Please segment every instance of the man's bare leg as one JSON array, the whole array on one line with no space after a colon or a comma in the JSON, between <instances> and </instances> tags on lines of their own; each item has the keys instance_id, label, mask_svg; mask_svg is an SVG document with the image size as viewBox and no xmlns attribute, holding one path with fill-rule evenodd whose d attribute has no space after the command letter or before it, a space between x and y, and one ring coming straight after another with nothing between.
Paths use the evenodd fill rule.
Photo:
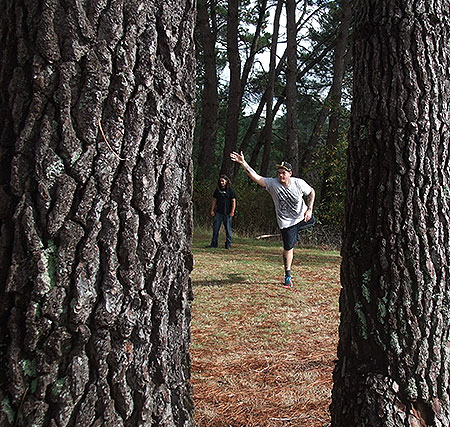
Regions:
<instances>
[{"instance_id":1,"label":"man's bare leg","mask_svg":"<svg viewBox=\"0 0 450 427\"><path fill-rule=\"evenodd\" d=\"M293 249L289 249L291 250L283 250L283 256L285 271L290 272L293 259Z\"/></svg>"},{"instance_id":2,"label":"man's bare leg","mask_svg":"<svg viewBox=\"0 0 450 427\"><path fill-rule=\"evenodd\" d=\"M293 259L293 249L289 249L291 250L283 250L283 256L285 271L285 276L284 287L292 287L291 271L290 273L290 271Z\"/></svg>"}]
</instances>

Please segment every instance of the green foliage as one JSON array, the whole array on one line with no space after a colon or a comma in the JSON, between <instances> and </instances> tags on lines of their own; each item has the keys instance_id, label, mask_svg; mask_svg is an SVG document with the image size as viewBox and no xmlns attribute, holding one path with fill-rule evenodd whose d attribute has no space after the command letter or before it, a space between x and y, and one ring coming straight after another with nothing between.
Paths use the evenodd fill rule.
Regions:
<instances>
[{"instance_id":1,"label":"green foliage","mask_svg":"<svg viewBox=\"0 0 450 427\"><path fill-rule=\"evenodd\" d=\"M347 152L348 143L346 138L341 138L338 142L338 146L331 150L325 146L321 147L315 154L312 162L312 166L321 176L324 170L329 168L330 172L327 182L328 188L331 189L326 205L322 203L317 206L317 210L323 222L336 227L340 228L344 217L345 199L346 194Z\"/></svg>"},{"instance_id":2,"label":"green foliage","mask_svg":"<svg viewBox=\"0 0 450 427\"><path fill-rule=\"evenodd\" d=\"M248 177L237 182L235 189L238 198L237 213L233 221L235 225L236 230L246 235L259 234L259 233L268 234L278 232L278 228L272 199L266 190L256 184L248 182Z\"/></svg>"},{"instance_id":3,"label":"green foliage","mask_svg":"<svg viewBox=\"0 0 450 427\"><path fill-rule=\"evenodd\" d=\"M1 408L2 410L6 415L8 419L8 422L12 425L14 421L15 417L15 412L13 408L11 406L9 398L5 397L7 398L4 398L1 404Z\"/></svg>"},{"instance_id":4,"label":"green foliage","mask_svg":"<svg viewBox=\"0 0 450 427\"><path fill-rule=\"evenodd\" d=\"M31 378L35 378L37 375L36 366L36 362L33 358L33 360L23 360L22 363L22 368L25 375Z\"/></svg>"},{"instance_id":5,"label":"green foliage","mask_svg":"<svg viewBox=\"0 0 450 427\"><path fill-rule=\"evenodd\" d=\"M53 383L51 391L54 396L58 396L62 393L64 386L66 382L67 377L63 377L63 378L58 379Z\"/></svg>"}]
</instances>

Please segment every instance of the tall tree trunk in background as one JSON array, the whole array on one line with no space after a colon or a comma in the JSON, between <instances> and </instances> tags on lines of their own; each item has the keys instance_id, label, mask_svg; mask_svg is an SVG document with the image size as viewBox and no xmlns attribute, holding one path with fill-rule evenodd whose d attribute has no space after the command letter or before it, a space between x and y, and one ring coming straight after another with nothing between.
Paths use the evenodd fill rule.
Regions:
<instances>
[{"instance_id":1,"label":"tall tree trunk in background","mask_svg":"<svg viewBox=\"0 0 450 427\"><path fill-rule=\"evenodd\" d=\"M3 59L0 71L0 219L1 223L0 268L0 426L189 426L193 424L189 353L191 244L192 222L191 206L193 103L193 46L194 4L188 0L176 2L137 0L133 1L43 2L4 0L0 6L0 47ZM98 128L101 123L107 142Z\"/></svg>"},{"instance_id":2,"label":"tall tree trunk in background","mask_svg":"<svg viewBox=\"0 0 450 427\"><path fill-rule=\"evenodd\" d=\"M309 71L320 61L323 59L332 48L333 44L323 46L321 45L316 46L309 56L308 60L303 63L301 68L297 72L297 79L301 78ZM256 132L260 117L265 105L267 97L267 88L261 99L255 112L252 117L251 123L247 129L243 139L239 148L239 151L245 151L249 144L254 133ZM285 103L285 97L286 91L284 90L282 94L278 99L272 110L272 117L276 115L281 105ZM275 76L278 77L281 71L287 56L285 51L280 59L275 71ZM256 160L263 141L258 141L255 148L252 152L252 158ZM323 51L319 51L319 47L323 47ZM262 131L259 138L263 138ZM236 164L236 171L240 165ZM257 163L249 163L254 165Z\"/></svg>"},{"instance_id":3,"label":"tall tree trunk in background","mask_svg":"<svg viewBox=\"0 0 450 427\"><path fill-rule=\"evenodd\" d=\"M309 162L311 152L318 144L325 124L330 112L330 99L332 88L331 86L325 99L323 102L322 108L317 118L312 132L307 144L309 153L302 157L303 160L300 161L300 169L301 169L307 166ZM352 59L351 55L347 49L344 60L344 69L347 67Z\"/></svg>"},{"instance_id":4,"label":"tall tree trunk in background","mask_svg":"<svg viewBox=\"0 0 450 427\"><path fill-rule=\"evenodd\" d=\"M312 131L309 139L299 154L299 176L305 176L307 170L310 164L314 150L316 150L319 143L320 138L322 134L323 127L325 124L329 114L330 109L329 105L330 101L330 91L329 91L322 105L320 112L317 117Z\"/></svg>"},{"instance_id":5,"label":"tall tree trunk in background","mask_svg":"<svg viewBox=\"0 0 450 427\"><path fill-rule=\"evenodd\" d=\"M287 59L286 82L286 135L287 141L285 153L286 160L292 164L294 176L298 174L298 137L297 114L297 30L295 14L296 4L296 0L286 0L287 32Z\"/></svg>"},{"instance_id":6,"label":"tall tree trunk in background","mask_svg":"<svg viewBox=\"0 0 450 427\"><path fill-rule=\"evenodd\" d=\"M341 107L342 87L344 76L346 62L345 60L348 42L349 31L352 18L352 13L351 4L353 0L342 0L341 7L342 18L337 37L333 65L333 79L328 98L329 110L329 121L327 139L325 151L325 158L324 162L326 166L322 176L322 182L320 194L320 203L323 209L326 210L332 197L330 193L331 192L330 179L332 172L339 136L339 128L341 112Z\"/></svg>"},{"instance_id":7,"label":"tall tree trunk in background","mask_svg":"<svg viewBox=\"0 0 450 427\"><path fill-rule=\"evenodd\" d=\"M406 2L398 0L360 1L356 3L354 25L354 91L349 152L348 180L341 276L342 290L340 299L341 319L338 359L334 373L333 403L332 408L332 426L450 426L449 346L450 324L450 230L450 163L449 138L450 66L449 27L450 5L446 0Z\"/></svg>"},{"instance_id":8,"label":"tall tree trunk in background","mask_svg":"<svg viewBox=\"0 0 450 427\"><path fill-rule=\"evenodd\" d=\"M242 151L245 152L250 143L252 137L257 130L262 112L263 112L265 105L267 101L267 87L258 104L258 106L252 117L251 123L248 127L239 147L238 152ZM283 55L280 59L275 71L275 76L278 77L282 70L282 67L286 59L286 50ZM234 175L241 166L235 162L234 168ZM260 146L257 151L259 152ZM256 155L255 160L258 156ZM252 151L255 153L255 150Z\"/></svg>"},{"instance_id":9,"label":"tall tree trunk in background","mask_svg":"<svg viewBox=\"0 0 450 427\"><path fill-rule=\"evenodd\" d=\"M264 138L264 147L261 165L261 173L263 176L267 176L267 174L269 163L272 140L273 110L273 101L276 73L276 65L279 30L280 18L283 4L283 0L279 0L277 4L274 17L270 55L268 79L267 87L265 95L266 103L266 112L265 125L262 134Z\"/></svg>"},{"instance_id":10,"label":"tall tree trunk in background","mask_svg":"<svg viewBox=\"0 0 450 427\"><path fill-rule=\"evenodd\" d=\"M316 150L322 135L324 133L323 129L330 112L330 97L332 86L330 88L315 122L313 130L304 150L300 153L299 160L299 175L303 177L304 171L309 165L312 159L312 154L314 150ZM348 49L345 56L345 61L344 68L347 67L352 59ZM334 157L328 159L328 162L332 162L336 155L336 147L333 151ZM331 171L328 171L328 176L331 176ZM322 206L326 209L327 209L327 206ZM323 183L326 180L322 180ZM340 115L339 120L340 122Z\"/></svg>"},{"instance_id":11,"label":"tall tree trunk in background","mask_svg":"<svg viewBox=\"0 0 450 427\"><path fill-rule=\"evenodd\" d=\"M284 104L285 100L284 96L280 96L277 101L275 105L272 109L272 122L270 126L265 125L259 135L253 150L251 160L253 161L249 164L257 164L257 162L260 150L264 147L265 150L265 145L269 138L269 137L264 134L269 131L272 137L272 131L273 117L275 117L280 107ZM265 176L269 173L268 169L269 163L268 159L264 159L265 152L264 150L263 157L263 163L261 167L261 175Z\"/></svg>"},{"instance_id":12,"label":"tall tree trunk in background","mask_svg":"<svg viewBox=\"0 0 450 427\"><path fill-rule=\"evenodd\" d=\"M225 140L225 144L221 169L221 174L226 174L232 178L233 170L229 154L236 147L238 135L238 126L241 104L241 64L238 45L239 7L239 0L228 0L227 27L227 54L230 73L228 99L228 105L226 119Z\"/></svg>"},{"instance_id":13,"label":"tall tree trunk in background","mask_svg":"<svg viewBox=\"0 0 450 427\"><path fill-rule=\"evenodd\" d=\"M257 52L259 48L258 43L265 20L267 5L267 0L263 0L258 3L259 13L255 31L249 53L244 65L242 72L242 76L240 75L241 67L238 42L239 14L240 0L228 0L227 30L227 53L230 71L230 77L228 103L225 134L225 141L221 169L221 173L227 174L232 180L235 173L235 164L231 160L229 155L232 151L236 150L239 130L239 119L241 111L243 94Z\"/></svg>"},{"instance_id":14,"label":"tall tree trunk in background","mask_svg":"<svg viewBox=\"0 0 450 427\"><path fill-rule=\"evenodd\" d=\"M198 159L198 168L200 177L206 178L215 159L215 150L217 139L219 98L218 97L218 83L215 47L216 48L217 29L211 27L210 22L210 18L209 14L215 13L215 7L214 3L209 9L206 0L198 0L197 15L197 23L199 39L203 53L204 79L203 89L201 103L201 122L199 140L199 145L200 149Z\"/></svg>"},{"instance_id":15,"label":"tall tree trunk in background","mask_svg":"<svg viewBox=\"0 0 450 427\"><path fill-rule=\"evenodd\" d=\"M261 49L260 42L261 33L263 29L264 24L266 20L267 6L267 0L257 0L258 18L249 53L244 63L241 80L242 82L241 101L242 99L244 89L247 84L250 73L253 66L256 54Z\"/></svg>"},{"instance_id":16,"label":"tall tree trunk in background","mask_svg":"<svg viewBox=\"0 0 450 427\"><path fill-rule=\"evenodd\" d=\"M314 127L309 140L308 143L309 146L313 147L317 146L320 137L322 133L323 128L329 115L330 109L330 102L331 86L328 93L323 102L321 110L314 124Z\"/></svg>"}]
</instances>

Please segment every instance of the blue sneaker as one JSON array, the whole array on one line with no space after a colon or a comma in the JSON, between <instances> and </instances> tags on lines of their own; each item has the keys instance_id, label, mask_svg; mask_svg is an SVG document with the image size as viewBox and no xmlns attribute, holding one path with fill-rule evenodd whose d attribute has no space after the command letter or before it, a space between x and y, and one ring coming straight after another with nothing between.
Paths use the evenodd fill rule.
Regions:
<instances>
[{"instance_id":1,"label":"blue sneaker","mask_svg":"<svg viewBox=\"0 0 450 427\"><path fill-rule=\"evenodd\" d=\"M292 288L293 286L293 284L291 276L286 276L285 279L284 284L282 286L286 288Z\"/></svg>"}]
</instances>

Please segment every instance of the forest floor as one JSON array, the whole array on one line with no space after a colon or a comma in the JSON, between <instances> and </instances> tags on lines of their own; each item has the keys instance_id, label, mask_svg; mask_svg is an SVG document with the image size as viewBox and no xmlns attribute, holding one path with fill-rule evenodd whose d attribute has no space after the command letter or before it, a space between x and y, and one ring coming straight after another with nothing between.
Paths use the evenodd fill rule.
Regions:
<instances>
[{"instance_id":1,"label":"forest floor","mask_svg":"<svg viewBox=\"0 0 450 427\"><path fill-rule=\"evenodd\" d=\"M293 426L310 427L328 426L330 421L329 408L331 400L332 378L338 335L338 311L340 255L337 251L299 247L295 249L293 272L294 288L286 289L281 286L283 275L281 242L269 242L233 235L233 245L230 250L205 248L210 242L210 232L197 230L194 235L193 246L195 265L191 276L194 294L191 339L192 383L194 388L195 422L198 427L244 426L249 427ZM224 244L224 235L220 234L219 243Z\"/></svg>"}]
</instances>

